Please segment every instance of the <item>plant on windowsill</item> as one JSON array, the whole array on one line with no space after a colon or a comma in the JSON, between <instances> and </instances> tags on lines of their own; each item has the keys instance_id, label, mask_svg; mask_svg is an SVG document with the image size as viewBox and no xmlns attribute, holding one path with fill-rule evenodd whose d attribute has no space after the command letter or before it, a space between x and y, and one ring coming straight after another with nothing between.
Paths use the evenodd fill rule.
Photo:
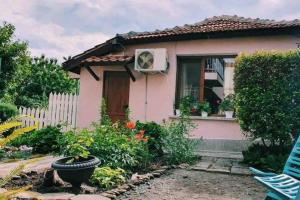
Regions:
<instances>
[{"instance_id":1,"label":"plant on windowsill","mask_svg":"<svg viewBox=\"0 0 300 200\"><path fill-rule=\"evenodd\" d=\"M94 141L89 134L87 130L83 130L77 135L79 136L74 137L75 133L71 132L66 134L66 140L68 144L64 153L64 154L68 156L58 160L52 163L52 168L56 170L60 178L64 181L71 183L73 187L79 187L83 182L88 183L88 182L96 167L100 164L100 160L96 157L90 155L88 148L92 145Z\"/></svg>"},{"instance_id":2,"label":"plant on windowsill","mask_svg":"<svg viewBox=\"0 0 300 200\"><path fill-rule=\"evenodd\" d=\"M209 102L205 101L203 102L198 104L198 108L197 109L200 113L201 111L201 116L203 117L207 117L210 112L211 112L211 108Z\"/></svg>"},{"instance_id":3,"label":"plant on windowsill","mask_svg":"<svg viewBox=\"0 0 300 200\"><path fill-rule=\"evenodd\" d=\"M228 118L233 118L234 108L234 99L235 99L233 94L229 94L231 95L227 95L224 99L223 102L219 105L219 109L224 112L225 112L225 117Z\"/></svg>"}]
</instances>

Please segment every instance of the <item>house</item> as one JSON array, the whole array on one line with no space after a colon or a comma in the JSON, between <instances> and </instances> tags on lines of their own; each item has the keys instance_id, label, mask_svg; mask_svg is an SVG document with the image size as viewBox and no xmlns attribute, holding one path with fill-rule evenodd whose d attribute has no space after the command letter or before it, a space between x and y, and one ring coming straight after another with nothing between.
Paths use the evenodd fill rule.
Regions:
<instances>
[{"instance_id":1,"label":"house","mask_svg":"<svg viewBox=\"0 0 300 200\"><path fill-rule=\"evenodd\" d=\"M136 120L161 122L165 120L176 119L175 111L181 98L187 95L193 96L198 101L208 100L217 114L217 102L222 100L226 95L233 93L234 58L242 52L253 52L263 50L278 50L282 51L299 48L300 38L300 20L286 21L280 21L244 18L236 16L216 16L191 25L177 26L172 28L150 32L129 32L125 34L118 34L111 39L71 58L63 64L64 69L75 73L80 74L80 85L79 108L77 119L79 127L86 127L99 118L99 106L102 98L106 99L109 114L114 121L125 117L124 109L130 107L131 117ZM203 148L219 150L239 151L244 148L244 137L235 119L227 119L221 116L215 115L204 118L197 116L192 116L192 120L199 126L190 134L191 138L203 138L206 143ZM160 70L142 70L156 67ZM134 69L138 64L139 70Z\"/></svg>"}]
</instances>

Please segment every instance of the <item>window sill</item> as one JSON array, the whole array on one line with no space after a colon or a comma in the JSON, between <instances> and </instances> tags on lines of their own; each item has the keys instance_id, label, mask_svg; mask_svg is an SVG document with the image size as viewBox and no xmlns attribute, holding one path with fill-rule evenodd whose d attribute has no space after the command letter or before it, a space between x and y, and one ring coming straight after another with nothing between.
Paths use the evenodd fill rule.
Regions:
<instances>
[{"instance_id":1,"label":"window sill","mask_svg":"<svg viewBox=\"0 0 300 200\"><path fill-rule=\"evenodd\" d=\"M217 121L237 121L237 119L235 118L228 118L222 117L210 116L206 117L196 116L190 116L190 119L193 120L202 120ZM173 115L168 118L172 119L178 119L181 117L174 115Z\"/></svg>"}]
</instances>

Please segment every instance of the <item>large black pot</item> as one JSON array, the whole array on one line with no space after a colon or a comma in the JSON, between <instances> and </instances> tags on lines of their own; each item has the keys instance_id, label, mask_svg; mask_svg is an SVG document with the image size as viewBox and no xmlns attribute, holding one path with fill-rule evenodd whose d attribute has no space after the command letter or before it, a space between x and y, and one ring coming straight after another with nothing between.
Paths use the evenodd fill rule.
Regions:
<instances>
[{"instance_id":1,"label":"large black pot","mask_svg":"<svg viewBox=\"0 0 300 200\"><path fill-rule=\"evenodd\" d=\"M52 168L56 170L59 176L63 181L71 183L73 187L79 187L83 182L88 183L89 179L93 173L96 166L100 165L100 160L96 157L92 156L88 156L88 158L79 160L79 161L74 162L70 163L65 163L74 157L65 157L56 161L52 163Z\"/></svg>"}]
</instances>

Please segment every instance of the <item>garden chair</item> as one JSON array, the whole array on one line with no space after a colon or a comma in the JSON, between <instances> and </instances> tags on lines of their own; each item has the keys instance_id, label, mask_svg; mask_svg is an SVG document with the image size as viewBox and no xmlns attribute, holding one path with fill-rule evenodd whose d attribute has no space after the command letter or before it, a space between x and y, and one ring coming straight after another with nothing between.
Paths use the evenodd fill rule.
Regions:
<instances>
[{"instance_id":1,"label":"garden chair","mask_svg":"<svg viewBox=\"0 0 300 200\"><path fill-rule=\"evenodd\" d=\"M255 175L255 179L267 186L270 190L267 195L266 199L269 197L275 199L292 199L294 198L290 198L289 193L290 193L296 196L295 193L297 193L297 189L299 184L300 176L300 138L299 136L286 162L284 167L283 174L278 175L274 173L268 172L263 172L254 168L250 167L250 171ZM287 195L286 197L282 197L283 192L284 193L288 194ZM298 197L299 199L300 200L300 197Z\"/></svg>"}]
</instances>

